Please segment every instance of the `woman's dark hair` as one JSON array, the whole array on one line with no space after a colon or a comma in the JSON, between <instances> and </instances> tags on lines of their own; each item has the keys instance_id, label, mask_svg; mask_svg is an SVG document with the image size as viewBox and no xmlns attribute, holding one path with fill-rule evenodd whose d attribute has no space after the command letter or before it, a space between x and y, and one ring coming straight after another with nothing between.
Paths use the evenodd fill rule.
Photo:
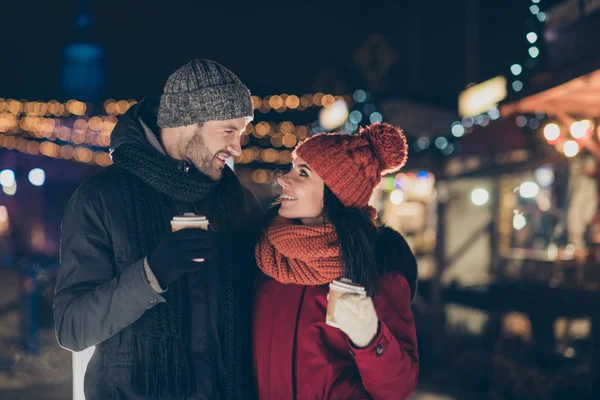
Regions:
<instances>
[{"instance_id":1,"label":"woman's dark hair","mask_svg":"<svg viewBox=\"0 0 600 400\"><path fill-rule=\"evenodd\" d=\"M344 276L353 282L365 287L368 295L372 297L376 291L379 274L375 252L375 248L378 230L371 216L361 210L351 207L345 207L326 185L324 191L324 208L323 212L325 219L333 225L336 231L341 251L342 266L344 270Z\"/></svg>"},{"instance_id":2,"label":"woman's dark hair","mask_svg":"<svg viewBox=\"0 0 600 400\"><path fill-rule=\"evenodd\" d=\"M379 274L375 250L378 229L370 215L356 208L345 207L325 184L324 191L324 205L323 214L326 220L332 224L336 230L341 251L341 259L345 277L366 288L367 294L372 298L376 291ZM269 225L272 219L278 214L279 204L275 203L267 213L265 229Z\"/></svg>"}]
</instances>

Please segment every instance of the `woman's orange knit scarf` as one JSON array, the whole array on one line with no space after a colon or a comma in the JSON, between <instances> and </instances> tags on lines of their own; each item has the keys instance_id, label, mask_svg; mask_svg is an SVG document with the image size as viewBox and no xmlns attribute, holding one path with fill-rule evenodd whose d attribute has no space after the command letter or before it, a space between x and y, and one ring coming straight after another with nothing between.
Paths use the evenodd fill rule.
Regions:
<instances>
[{"instance_id":1,"label":"woman's orange knit scarf","mask_svg":"<svg viewBox=\"0 0 600 400\"><path fill-rule=\"evenodd\" d=\"M316 226L297 225L292 220L276 216L255 248L255 255L258 266L265 274L282 283L291 283L303 285L320 285L328 283L343 275L337 234L332 224L327 224Z\"/></svg>"}]
</instances>

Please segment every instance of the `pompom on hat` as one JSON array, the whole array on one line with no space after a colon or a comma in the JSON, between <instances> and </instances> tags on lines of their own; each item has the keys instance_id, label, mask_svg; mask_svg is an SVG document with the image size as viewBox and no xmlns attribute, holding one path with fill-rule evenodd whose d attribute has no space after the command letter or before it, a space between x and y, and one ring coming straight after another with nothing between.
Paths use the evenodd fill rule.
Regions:
<instances>
[{"instance_id":1,"label":"pompom on hat","mask_svg":"<svg viewBox=\"0 0 600 400\"><path fill-rule=\"evenodd\" d=\"M335 133L327 133L315 135L298 145L294 152L294 157L301 157L322 179L344 206L358 208L373 213L368 203L375 189L379 185L382 175L395 172L406 164L408 148L406 139L401 129L386 123L375 123L359 130L358 134L354 135Z\"/></svg>"}]
</instances>

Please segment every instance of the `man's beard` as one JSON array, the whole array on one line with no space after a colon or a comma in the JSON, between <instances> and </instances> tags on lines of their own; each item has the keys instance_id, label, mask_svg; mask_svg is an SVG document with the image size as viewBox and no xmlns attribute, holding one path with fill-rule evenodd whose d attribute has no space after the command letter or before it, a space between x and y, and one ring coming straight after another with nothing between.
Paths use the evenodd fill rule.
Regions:
<instances>
[{"instance_id":1,"label":"man's beard","mask_svg":"<svg viewBox=\"0 0 600 400\"><path fill-rule=\"evenodd\" d=\"M222 178L223 170L222 168L216 165L215 160L216 155L218 153L212 154L206 145L202 136L198 133L196 133L186 146L185 151L186 156L191 163L202 173L216 182ZM227 153L226 151L221 151L219 152Z\"/></svg>"}]
</instances>

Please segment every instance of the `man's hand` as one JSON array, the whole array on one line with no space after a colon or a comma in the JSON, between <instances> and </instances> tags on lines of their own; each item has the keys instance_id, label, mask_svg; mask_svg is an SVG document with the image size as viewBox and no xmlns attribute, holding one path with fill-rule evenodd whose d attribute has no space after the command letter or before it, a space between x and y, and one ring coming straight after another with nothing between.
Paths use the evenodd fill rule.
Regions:
<instances>
[{"instance_id":1,"label":"man's hand","mask_svg":"<svg viewBox=\"0 0 600 400\"><path fill-rule=\"evenodd\" d=\"M184 229L173 233L169 233L162 238L154 250L149 254L147 258L150 268L156 277L162 289L166 289L168 285L180 277L184 273L192 272L204 269L211 265L215 265L218 261L218 255L216 233L212 231L208 231L201 229Z\"/></svg>"}]
</instances>

